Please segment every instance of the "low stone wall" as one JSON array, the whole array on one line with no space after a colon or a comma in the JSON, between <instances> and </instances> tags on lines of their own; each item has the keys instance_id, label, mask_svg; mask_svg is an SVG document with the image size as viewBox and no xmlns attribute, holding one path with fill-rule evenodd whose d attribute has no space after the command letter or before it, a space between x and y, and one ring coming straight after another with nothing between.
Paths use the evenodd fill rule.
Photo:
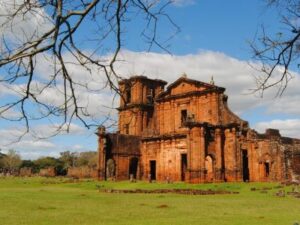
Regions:
<instances>
[{"instance_id":1,"label":"low stone wall","mask_svg":"<svg viewBox=\"0 0 300 225\"><path fill-rule=\"evenodd\" d=\"M68 168L67 176L69 177L78 178L97 178L98 176L97 170L93 168L87 167L72 167Z\"/></svg>"},{"instance_id":2,"label":"low stone wall","mask_svg":"<svg viewBox=\"0 0 300 225\"><path fill-rule=\"evenodd\" d=\"M19 172L19 176L23 177L27 177L25 176L29 177L33 175L32 170L33 169L28 167L25 167L21 168Z\"/></svg>"},{"instance_id":3,"label":"low stone wall","mask_svg":"<svg viewBox=\"0 0 300 225\"><path fill-rule=\"evenodd\" d=\"M47 167L49 168L41 169L40 168L39 176L50 177L55 177L56 175L56 169L53 167Z\"/></svg>"}]
</instances>

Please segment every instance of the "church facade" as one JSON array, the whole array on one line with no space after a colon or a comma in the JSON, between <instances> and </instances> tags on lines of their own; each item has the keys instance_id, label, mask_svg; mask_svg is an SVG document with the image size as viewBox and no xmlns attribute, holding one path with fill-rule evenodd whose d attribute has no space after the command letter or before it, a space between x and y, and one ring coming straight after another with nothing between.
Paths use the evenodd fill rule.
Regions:
<instances>
[{"instance_id":1,"label":"church facade","mask_svg":"<svg viewBox=\"0 0 300 225\"><path fill-rule=\"evenodd\" d=\"M134 179L165 181L183 181L192 183L238 181L274 181L295 180L300 172L300 140L281 136L278 130L269 129L262 135L249 127L248 122L243 120L233 113L228 107L224 88L216 86L213 82L207 83L190 79L185 75L169 85L163 80L151 79L144 76L135 76L120 82L119 86L121 94L119 112L118 133L106 133L104 126L98 129L98 175L101 180L112 178L118 180Z\"/></svg>"}]
</instances>

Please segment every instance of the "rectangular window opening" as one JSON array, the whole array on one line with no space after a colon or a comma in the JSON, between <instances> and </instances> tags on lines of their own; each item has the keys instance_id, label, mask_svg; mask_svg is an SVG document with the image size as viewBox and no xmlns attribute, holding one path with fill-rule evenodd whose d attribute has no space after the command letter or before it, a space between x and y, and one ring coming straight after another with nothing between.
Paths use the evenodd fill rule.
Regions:
<instances>
[{"instance_id":1,"label":"rectangular window opening","mask_svg":"<svg viewBox=\"0 0 300 225\"><path fill-rule=\"evenodd\" d=\"M181 126L185 126L184 125L187 121L187 110L181 110Z\"/></svg>"}]
</instances>

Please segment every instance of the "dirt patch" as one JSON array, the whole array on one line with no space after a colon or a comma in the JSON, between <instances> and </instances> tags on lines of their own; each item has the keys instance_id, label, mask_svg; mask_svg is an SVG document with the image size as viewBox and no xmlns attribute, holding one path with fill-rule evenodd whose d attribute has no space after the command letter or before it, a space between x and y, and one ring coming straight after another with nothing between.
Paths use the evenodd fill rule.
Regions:
<instances>
[{"instance_id":1,"label":"dirt patch","mask_svg":"<svg viewBox=\"0 0 300 225\"><path fill-rule=\"evenodd\" d=\"M132 194L140 193L145 194L167 194L171 193L189 195L206 195L225 194L239 194L239 192L233 191L218 190L218 191L208 190L204 190L184 189L161 189L149 190L135 189L131 190L107 189L101 189L103 190L99 190L99 192L109 193Z\"/></svg>"},{"instance_id":2,"label":"dirt patch","mask_svg":"<svg viewBox=\"0 0 300 225\"><path fill-rule=\"evenodd\" d=\"M160 204L162 205L157 206L157 208L169 208L169 206L165 204Z\"/></svg>"},{"instance_id":3,"label":"dirt patch","mask_svg":"<svg viewBox=\"0 0 300 225\"><path fill-rule=\"evenodd\" d=\"M38 210L53 210L57 208L55 207L46 207L40 206L39 205Z\"/></svg>"}]
</instances>

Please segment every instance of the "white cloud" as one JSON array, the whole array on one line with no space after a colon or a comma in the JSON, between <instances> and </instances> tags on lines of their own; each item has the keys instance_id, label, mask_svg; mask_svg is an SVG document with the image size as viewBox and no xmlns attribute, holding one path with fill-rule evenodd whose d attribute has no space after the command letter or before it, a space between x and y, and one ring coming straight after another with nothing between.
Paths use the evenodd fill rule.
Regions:
<instances>
[{"instance_id":1,"label":"white cloud","mask_svg":"<svg viewBox=\"0 0 300 225\"><path fill-rule=\"evenodd\" d=\"M24 159L31 158L37 158L42 155L46 155L51 151L55 149L56 145L49 140L38 140L29 135L25 135L21 140L17 139L20 137L24 134L23 128L9 128L7 129L1 129L0 132L0 144L1 148L4 153L8 151L9 149L13 149L17 151Z\"/></svg>"},{"instance_id":2,"label":"white cloud","mask_svg":"<svg viewBox=\"0 0 300 225\"><path fill-rule=\"evenodd\" d=\"M300 99L300 90L299 92L300 80L299 75L295 74L286 91L283 96L279 98L275 98L277 89L271 89L265 92L264 97L260 98L257 94L252 94L250 90L255 88L254 77L260 74L250 66L248 61L244 61L236 59L219 52L205 51L200 51L199 53L180 56L164 54L141 52L122 51L119 56L120 61L116 65L116 69L119 75L126 77L134 75L144 75L153 78L159 78L171 82L177 79L181 74L186 73L190 78L200 80L208 83L213 75L214 76L215 84L227 88L226 92L229 96L229 104L233 111L240 115L250 110L259 107L263 107L265 111L262 113L276 114L298 115L300 112L300 106L297 101ZM88 88L81 86L76 86L79 106L86 108L87 112L94 118L99 119L106 115L111 114L116 118L116 111L112 109L118 106L118 97L113 94L108 88L105 88L105 75L95 67L91 67L89 71L73 63L69 63L68 67L73 80L83 85L88 85ZM44 102L58 106L63 103L63 86L59 81L56 87L51 87L42 92L38 99ZM51 73L48 57L41 59L37 68L37 72L42 75L42 79L50 79ZM4 93L17 94L11 90L22 90L25 85L11 85L9 90ZM36 81L35 84L37 90L42 89L42 82ZM67 62L74 62L74 58L66 54ZM251 62L253 66L259 66L259 64Z\"/></svg>"},{"instance_id":3,"label":"white cloud","mask_svg":"<svg viewBox=\"0 0 300 225\"><path fill-rule=\"evenodd\" d=\"M268 127L279 128L283 136L299 137L300 130L299 120L280 120L282 115L294 117L299 115L300 111L300 106L299 102L300 96L300 79L298 74L294 74L294 78L281 98L275 98L276 90L272 89L266 92L263 99L250 93L250 89L256 88L253 76L258 76L258 72L249 66L249 62L236 59L219 52L205 51L201 51L196 54L192 54L180 56L165 54L142 52L122 51L119 56L120 61L115 65L118 73L125 78L134 75L144 75L154 79L163 79L170 83L176 80L185 72L190 78L206 82L210 82L211 76L214 76L215 84L227 88L226 93L229 97L229 104L233 112L238 114L243 117L243 114L251 110L252 112L260 107L260 114L277 115L281 123L272 121L270 122L258 123L253 127L262 132ZM81 86L76 86L80 106L86 106L89 113L94 117L101 120L105 116L111 113L116 116L117 111L111 108L117 107L118 101L118 97L113 102L114 96L110 89L105 88L105 77L103 73L92 66L90 72L71 63L68 66L71 72L72 78L77 82L84 84L88 84L93 91ZM33 139L25 138L23 143L26 148L22 154L27 157L31 154L34 157L47 154L56 155L67 148L63 146L58 146L52 142L41 142L35 143ZM50 88L42 93L39 99L54 105L58 105L62 103L62 96L58 90L62 90L62 85L58 82L56 88ZM46 80L50 78L51 67L45 59L38 63L38 74L42 75L41 80ZM33 132L37 134L46 136L55 130L57 123L53 125L42 125L34 127ZM0 140L7 140L20 134L20 130L13 131L8 134L8 130L0 130ZM84 135L86 130L76 124L71 124L71 135ZM25 85L16 85L10 89L3 90L2 99L8 95L16 95L12 89L20 89ZM76 151L85 150L84 144L78 143L68 146L67 149ZM43 81L35 81L38 90ZM72 62L73 58L67 55L69 61ZM258 67L259 64L251 62ZM6 135L1 134L1 132L6 132ZM39 146L44 149L38 150ZM261 116L257 112L257 117ZM0 146L4 143L0 141Z\"/></svg>"},{"instance_id":4,"label":"white cloud","mask_svg":"<svg viewBox=\"0 0 300 225\"><path fill-rule=\"evenodd\" d=\"M151 53L141 52L139 53L127 51L123 51L119 56L126 61L118 65L118 70L120 74L128 77L132 75L144 75L153 78L163 79L169 82L175 81L181 74L186 73L190 78L200 80L208 83L213 75L215 84L227 88L226 92L229 97L229 104L235 113L241 114L251 109L261 106L266 107L267 113L283 113L296 115L300 113L300 105L297 104L300 97L300 91L298 87L300 86L300 79L297 73L294 79L290 82L287 90L281 98L275 98L277 89L271 89L265 92L264 98L260 98L257 94L252 94L250 90L256 88L254 80L254 76L260 74L250 66L248 61L244 61L233 58L222 53L209 51L202 51L197 54L193 54L181 56L174 56L166 54ZM258 66L260 64L251 63Z\"/></svg>"},{"instance_id":5,"label":"white cloud","mask_svg":"<svg viewBox=\"0 0 300 225\"><path fill-rule=\"evenodd\" d=\"M29 40L31 41L36 39L40 37L45 31L50 29L53 24L50 17L48 15L39 5L39 1L31 1L31 10L28 10L28 7L24 6L24 0L13 0L15 1L7 0L1 0L0 5L0 25L1 23L0 32L0 36L6 40L6 44L10 45L12 43L17 46L21 46L24 42ZM1 45L0 50L5 52L4 48L2 49L5 45Z\"/></svg>"},{"instance_id":6,"label":"white cloud","mask_svg":"<svg viewBox=\"0 0 300 225\"><path fill-rule=\"evenodd\" d=\"M40 140L22 140L14 144L15 147L20 147L24 149L33 149L37 150L46 149L50 149L55 147L55 144L51 143L50 141Z\"/></svg>"},{"instance_id":7,"label":"white cloud","mask_svg":"<svg viewBox=\"0 0 300 225\"><path fill-rule=\"evenodd\" d=\"M174 56L167 54L163 54L143 52L122 51L119 56L120 61L116 65L116 69L119 75L126 77L134 75L144 75L153 78L159 78L171 82L177 79L181 74L186 73L190 78L200 80L208 83L213 75L216 85L225 87L229 96L229 104L233 111L240 115L249 110L259 107L264 107L266 113L273 114L281 114L298 115L300 112L300 105L297 104L300 97L300 90L299 92L300 80L299 75L295 74L286 91L281 98L274 98L276 94L277 89L271 89L265 92L264 97L260 98L257 94L252 94L250 90L255 88L254 76L261 75L249 65L250 62L236 59L219 52L205 51L201 51L196 54L192 54L181 56ZM109 89L105 87L106 78L104 74L96 68L91 66L89 71L73 63L69 63L68 67L74 81L81 84L81 86L76 86L79 106L84 107L91 116L98 119L108 114L115 113L112 109L118 106L118 98ZM59 81L55 87L51 87L46 89L39 95L38 99L49 104L58 106L63 104L63 86ZM50 79L51 73L50 65L47 57L40 59L37 69L37 73L42 75L42 79ZM23 93L24 85L11 85L9 90L6 86L3 94L17 94L13 90ZM35 81L34 85L37 91L43 88L42 81ZM74 62L74 58L69 55L65 55L67 62ZM260 66L256 63L251 64L255 66Z\"/></svg>"},{"instance_id":8,"label":"white cloud","mask_svg":"<svg viewBox=\"0 0 300 225\"><path fill-rule=\"evenodd\" d=\"M85 133L86 131L83 127L73 123L69 124L70 125L64 124L62 127L61 124L54 123L56 124L48 124L38 125L34 127L32 127L31 134L33 134L37 139L42 138L47 138L52 136L53 135L57 134L57 131L60 131L59 134L76 135L81 135Z\"/></svg>"},{"instance_id":9,"label":"white cloud","mask_svg":"<svg viewBox=\"0 0 300 225\"><path fill-rule=\"evenodd\" d=\"M172 4L174 4L176 6L180 7L190 5L196 4L196 0L172 0Z\"/></svg>"},{"instance_id":10,"label":"white cloud","mask_svg":"<svg viewBox=\"0 0 300 225\"><path fill-rule=\"evenodd\" d=\"M71 124L70 133L64 135L63 137L57 137L46 139L41 139L34 137L30 134L26 134L22 139L18 140L18 138L24 133L22 128L16 128L0 129L0 148L3 153L6 153L10 149L14 149L20 154L23 159L36 159L43 156L49 156L58 157L60 152L67 151L78 152L96 150L85 147L83 143L84 139L88 139L92 138L96 142L96 137L92 131L87 131L83 128L75 124ZM32 128L33 130L41 132L40 136L41 135L48 135L51 131L52 127L49 127L45 125L40 125ZM64 142L59 142L56 138L62 138Z\"/></svg>"},{"instance_id":11,"label":"white cloud","mask_svg":"<svg viewBox=\"0 0 300 225\"><path fill-rule=\"evenodd\" d=\"M300 138L300 128L299 130L300 124L300 119L291 119L281 120L277 119L279 120L274 120L267 122L261 122L254 125L254 128L258 130L259 132L264 133L266 129L270 128L279 129L280 132L282 136L292 137L296 138Z\"/></svg>"}]
</instances>

